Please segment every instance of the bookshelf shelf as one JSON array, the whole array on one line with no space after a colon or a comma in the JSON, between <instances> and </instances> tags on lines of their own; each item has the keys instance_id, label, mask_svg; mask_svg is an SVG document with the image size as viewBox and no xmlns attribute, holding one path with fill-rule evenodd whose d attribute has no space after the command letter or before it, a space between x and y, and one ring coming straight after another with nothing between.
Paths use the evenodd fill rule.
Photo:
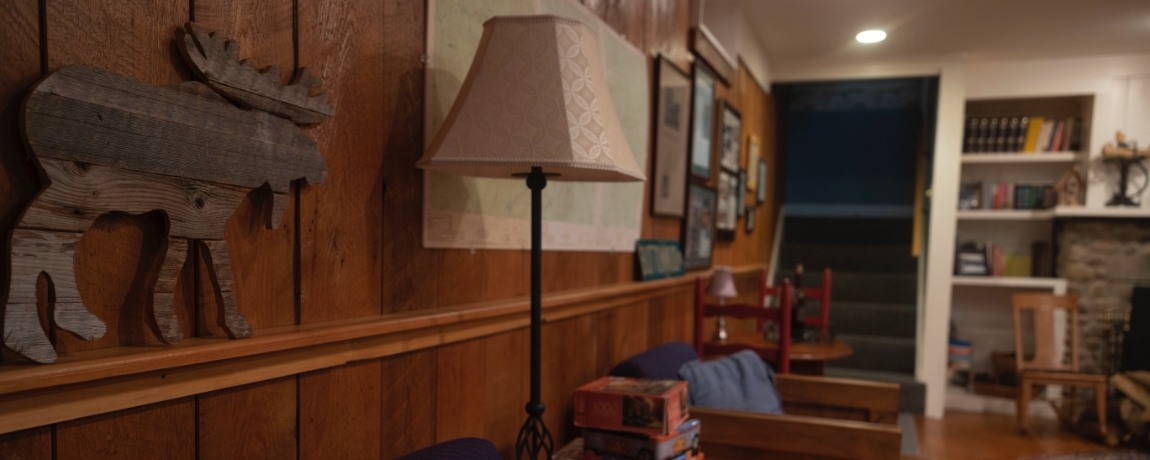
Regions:
<instances>
[{"instance_id":1,"label":"bookshelf shelf","mask_svg":"<svg viewBox=\"0 0 1150 460\"><path fill-rule=\"evenodd\" d=\"M998 210L962 210L957 212L956 216L958 220L992 220L996 221L1007 220L1049 220L1053 218L1056 213L1052 210L1022 210L1000 209Z\"/></svg>"},{"instance_id":2,"label":"bookshelf shelf","mask_svg":"<svg viewBox=\"0 0 1150 460\"><path fill-rule=\"evenodd\" d=\"M1007 152L1000 153L965 153L961 156L963 164L1004 164L1043 163L1069 163L1082 160L1084 156L1080 153L1076 152L1042 153Z\"/></svg>"},{"instance_id":3,"label":"bookshelf shelf","mask_svg":"<svg viewBox=\"0 0 1150 460\"><path fill-rule=\"evenodd\" d=\"M1113 207L1103 208L1067 207L1057 207L1054 211L1055 217L1062 218L1150 218L1150 209L1144 208Z\"/></svg>"},{"instance_id":4,"label":"bookshelf shelf","mask_svg":"<svg viewBox=\"0 0 1150 460\"><path fill-rule=\"evenodd\" d=\"M1066 279L1056 278L1018 277L998 277L976 276L954 276L952 282L953 286L980 287L1021 288L1030 288L1049 289L1053 291L1066 291L1067 283Z\"/></svg>"}]
</instances>

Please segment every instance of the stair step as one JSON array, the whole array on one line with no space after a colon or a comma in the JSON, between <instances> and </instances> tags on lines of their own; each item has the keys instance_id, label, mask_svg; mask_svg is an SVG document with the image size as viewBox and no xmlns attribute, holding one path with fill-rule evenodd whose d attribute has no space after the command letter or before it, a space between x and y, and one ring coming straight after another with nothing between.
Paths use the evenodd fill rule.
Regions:
<instances>
[{"instance_id":1,"label":"stair step","mask_svg":"<svg viewBox=\"0 0 1150 460\"><path fill-rule=\"evenodd\" d=\"M899 401L899 411L922 415L925 411L926 387L924 383L915 379L913 374L906 373L884 372L853 369L829 366L826 370L826 375L832 377L875 381L899 384L900 388Z\"/></svg>"},{"instance_id":2,"label":"stair step","mask_svg":"<svg viewBox=\"0 0 1150 460\"><path fill-rule=\"evenodd\" d=\"M832 217L828 218L806 217L787 217L785 223L783 242L818 244L908 244L913 238L913 220L909 218L852 218Z\"/></svg>"},{"instance_id":3,"label":"stair step","mask_svg":"<svg viewBox=\"0 0 1150 460\"><path fill-rule=\"evenodd\" d=\"M803 263L805 267L830 267L835 271L897 272L916 273L918 268L917 258L911 257L909 243L897 244L880 244L862 245L794 243L784 243L780 248L778 267L794 267L798 263Z\"/></svg>"},{"instance_id":4,"label":"stair step","mask_svg":"<svg viewBox=\"0 0 1150 460\"><path fill-rule=\"evenodd\" d=\"M882 336L891 337L915 338L917 326L917 310L915 304L907 304L841 301L831 299L830 320L831 330L837 334Z\"/></svg>"},{"instance_id":5,"label":"stair step","mask_svg":"<svg viewBox=\"0 0 1150 460\"><path fill-rule=\"evenodd\" d=\"M835 367L864 370L909 374L914 372L915 354L915 338L886 337L846 334L838 334L836 338L850 345L854 351L851 355L834 362Z\"/></svg>"},{"instance_id":6,"label":"stair step","mask_svg":"<svg viewBox=\"0 0 1150 460\"><path fill-rule=\"evenodd\" d=\"M833 269L832 297L832 305L838 301L904 303L917 304L917 273L878 273L839 271ZM821 286L823 282L822 267L813 268L804 266L805 270L803 282L805 286ZM786 278L794 279L794 269L779 270L776 276L777 281Z\"/></svg>"}]
</instances>

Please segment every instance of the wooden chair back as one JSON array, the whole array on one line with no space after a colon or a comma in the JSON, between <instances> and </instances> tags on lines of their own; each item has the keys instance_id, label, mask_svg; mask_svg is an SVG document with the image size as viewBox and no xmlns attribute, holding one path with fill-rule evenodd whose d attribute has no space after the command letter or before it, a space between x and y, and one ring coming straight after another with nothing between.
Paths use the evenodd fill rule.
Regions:
<instances>
[{"instance_id":1,"label":"wooden chair back","mask_svg":"<svg viewBox=\"0 0 1150 460\"><path fill-rule=\"evenodd\" d=\"M766 285L765 272L760 278L758 298L758 304L739 303L723 304L708 301L705 289L707 284L706 277L699 277L696 281L696 309L694 343L698 355L702 358L718 355L726 355L747 349L753 350L766 361L772 363L779 373L790 373L790 359L792 308L791 301L793 288L788 278L778 287L770 287ZM740 319L757 319L759 323L768 322L777 324L779 332L777 343L768 343L759 336L757 341L752 342L731 340L725 343L712 341L705 335L704 326L706 318L719 316ZM777 298L777 305L767 309L767 298Z\"/></svg>"},{"instance_id":2,"label":"wooden chair back","mask_svg":"<svg viewBox=\"0 0 1150 460\"><path fill-rule=\"evenodd\" d=\"M1019 293L1012 296L1013 318L1016 368L1020 373L1025 370L1067 371L1078 372L1079 315L1077 297L1073 295L1057 295L1046 293ZM1069 364L1058 351L1056 314L1059 310L1067 312L1070 324ZM1028 336L1033 340L1034 351L1033 356L1027 358L1023 339ZM1027 312L1032 314L1032 320L1028 325L1030 330L1024 330L1024 316Z\"/></svg>"},{"instance_id":3,"label":"wooden chair back","mask_svg":"<svg viewBox=\"0 0 1150 460\"><path fill-rule=\"evenodd\" d=\"M829 321L831 297L832 275L832 270L825 267L822 286L816 287L810 287L804 286L802 289L804 297L819 302L819 312L817 316L806 315L802 320L807 326L818 329L825 335L829 328Z\"/></svg>"}]
</instances>

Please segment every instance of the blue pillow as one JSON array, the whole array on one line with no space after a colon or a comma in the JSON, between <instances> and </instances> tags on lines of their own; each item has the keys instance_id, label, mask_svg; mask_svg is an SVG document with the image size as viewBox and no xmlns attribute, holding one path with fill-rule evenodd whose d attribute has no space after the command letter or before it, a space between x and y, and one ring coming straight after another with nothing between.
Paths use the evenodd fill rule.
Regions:
<instances>
[{"instance_id":1,"label":"blue pillow","mask_svg":"<svg viewBox=\"0 0 1150 460\"><path fill-rule=\"evenodd\" d=\"M681 378L688 381L690 404L705 407L783 415L782 405L775 386L774 376L769 366L753 351L745 350L717 360L688 362L680 367L679 374Z\"/></svg>"}]
</instances>

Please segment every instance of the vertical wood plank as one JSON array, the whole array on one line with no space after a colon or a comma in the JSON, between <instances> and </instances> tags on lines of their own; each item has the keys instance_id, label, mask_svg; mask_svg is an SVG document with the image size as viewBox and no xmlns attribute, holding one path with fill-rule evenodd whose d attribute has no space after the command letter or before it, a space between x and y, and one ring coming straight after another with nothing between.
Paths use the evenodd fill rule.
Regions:
<instances>
[{"instance_id":1,"label":"vertical wood plank","mask_svg":"<svg viewBox=\"0 0 1150 460\"><path fill-rule=\"evenodd\" d=\"M519 430L527 417L524 407L530 398L529 367L529 334L525 329L496 335L485 339L485 349L488 367L485 371L484 424L483 436L495 443L504 458L515 458L515 443ZM445 384L459 390L458 384L440 380ZM543 388L547 388L550 383L542 376ZM550 405L546 410L553 410ZM543 399L546 405L546 394Z\"/></svg>"},{"instance_id":2,"label":"vertical wood plank","mask_svg":"<svg viewBox=\"0 0 1150 460\"><path fill-rule=\"evenodd\" d=\"M491 375L496 364L488 361L486 345L493 338L481 338L444 346L438 348L436 398L436 442L467 436L483 436L484 430L487 390L489 378L473 379L468 376L483 375Z\"/></svg>"},{"instance_id":3,"label":"vertical wood plank","mask_svg":"<svg viewBox=\"0 0 1150 460\"><path fill-rule=\"evenodd\" d=\"M381 458L395 458L435 443L436 418L438 401L435 392L436 387L437 355L436 350L424 350L387 358L381 361L382 374L381 395L381 406L387 409L381 414L383 431L389 435L381 436Z\"/></svg>"},{"instance_id":4,"label":"vertical wood plank","mask_svg":"<svg viewBox=\"0 0 1150 460\"><path fill-rule=\"evenodd\" d=\"M226 236L235 280L235 290L241 312L254 329L295 324L293 251L295 228L294 193L280 222L270 222L278 228L268 228L273 198L266 189L251 192L228 221ZM199 0L194 3L196 22L206 29L235 40L239 47L239 59L252 61L259 68L279 66L285 84L291 78L293 63L292 23L293 13L291 0ZM200 296L201 301L214 302L215 296Z\"/></svg>"},{"instance_id":5,"label":"vertical wood plank","mask_svg":"<svg viewBox=\"0 0 1150 460\"><path fill-rule=\"evenodd\" d=\"M4 242L0 250L0 298L6 298L10 284L11 231L22 211L29 203L39 187L35 170L28 159L18 129L18 112L24 92L40 77L40 48L37 0L18 0L6 2L0 8L0 22L6 26L0 30L0 40L6 45L0 48L0 61L6 64L0 67L0 193L0 241ZM19 360L24 359L0 346L0 362L10 359Z\"/></svg>"},{"instance_id":6,"label":"vertical wood plank","mask_svg":"<svg viewBox=\"0 0 1150 460\"><path fill-rule=\"evenodd\" d=\"M381 367L379 359L299 375L299 459L355 458L381 458L381 396L380 383Z\"/></svg>"},{"instance_id":7,"label":"vertical wood plank","mask_svg":"<svg viewBox=\"0 0 1150 460\"><path fill-rule=\"evenodd\" d=\"M60 460L100 458L107 459L195 459L195 405L193 397L174 400L58 424L57 433L56 458Z\"/></svg>"},{"instance_id":8,"label":"vertical wood plank","mask_svg":"<svg viewBox=\"0 0 1150 460\"><path fill-rule=\"evenodd\" d=\"M543 392L542 396L546 409L544 419L556 442L557 448L576 438L579 432L573 425L574 414L573 397L576 388L606 373L600 369L597 360L598 342L588 339L595 336L595 317L590 314L574 318L547 324L544 330L543 341L543 367L541 376Z\"/></svg>"},{"instance_id":9,"label":"vertical wood plank","mask_svg":"<svg viewBox=\"0 0 1150 460\"><path fill-rule=\"evenodd\" d=\"M380 52L391 44L384 41L384 11L382 2L370 0L348 0L337 2L311 0L299 2L299 52L301 64L323 78L332 104L336 107L336 116L309 129L324 155L328 170L327 183L306 187L301 192L301 322L306 323L372 315L381 313L381 226L383 182L382 160L385 144L379 130L389 119L384 107L384 89L381 83L388 76Z\"/></svg>"},{"instance_id":10,"label":"vertical wood plank","mask_svg":"<svg viewBox=\"0 0 1150 460\"><path fill-rule=\"evenodd\" d=\"M0 458L7 460L47 460L52 458L52 435L50 427L41 427L0 435Z\"/></svg>"},{"instance_id":11,"label":"vertical wood plank","mask_svg":"<svg viewBox=\"0 0 1150 460\"><path fill-rule=\"evenodd\" d=\"M96 65L150 84L175 84L182 80L171 42L175 28L189 18L188 3L156 0L47 1L46 24L48 67L53 69L72 64ZM90 349L144 342L148 338L135 332L141 318L125 311L124 306L146 304L148 283L140 283L143 273L155 269L155 246L164 240L154 232L156 222L145 219L126 219L112 224L120 226L104 233L98 231L81 241L92 251L78 250L75 263L79 284L100 287L89 307L109 325L109 333L103 340L84 342L62 333L57 346L68 350ZM60 424L56 435L56 458L194 458L196 449L194 399L184 398L177 400ZM122 258L124 253L135 255L135 261ZM185 336L192 331L185 326Z\"/></svg>"},{"instance_id":12,"label":"vertical wood plank","mask_svg":"<svg viewBox=\"0 0 1150 460\"><path fill-rule=\"evenodd\" d=\"M197 421L198 427L199 459L276 458L295 458L297 451L296 422L296 377L288 377L219 391L198 396L199 404Z\"/></svg>"},{"instance_id":13,"label":"vertical wood plank","mask_svg":"<svg viewBox=\"0 0 1150 460\"><path fill-rule=\"evenodd\" d=\"M597 316L597 359L598 365L601 369L608 370L623 360L647 349L648 341L648 333L646 325L650 323L648 317L649 306L646 302L635 304L600 312Z\"/></svg>"},{"instance_id":14,"label":"vertical wood plank","mask_svg":"<svg viewBox=\"0 0 1150 460\"><path fill-rule=\"evenodd\" d=\"M273 198L269 189L254 190L247 196L228 221L226 236L234 279L234 287L240 311L258 335L261 328L290 325L296 322L294 278L295 203L297 190L294 186L281 222L270 222L276 228L268 228ZM290 377L198 396L199 453L202 459L251 458L295 458L298 452L297 421L298 416L297 377ZM206 29L235 40L240 46L240 59L251 59L258 67L278 66L285 83L291 78L294 52L292 24L293 12L291 0L197 0L194 4L196 22ZM202 311L215 311L222 307L210 293L211 286L202 267L199 285L208 289L199 296Z\"/></svg>"},{"instance_id":15,"label":"vertical wood plank","mask_svg":"<svg viewBox=\"0 0 1150 460\"><path fill-rule=\"evenodd\" d=\"M46 3L47 51L49 70L67 65L80 64L98 66L150 84L171 85L183 81L171 43L175 29L188 19L188 3L157 0L97 0L93 1L55 1ZM147 218L111 216L96 222L94 231L87 232L77 251L75 262L77 282L89 309L108 325L108 332L101 340L85 341L69 333L61 333L57 338L58 350L71 352L155 341L142 317L142 306L149 301L146 281L150 272L158 269L154 259L162 239L156 222ZM185 327L185 335L189 337L191 330Z\"/></svg>"},{"instance_id":16,"label":"vertical wood plank","mask_svg":"<svg viewBox=\"0 0 1150 460\"><path fill-rule=\"evenodd\" d=\"M414 166L423 151L423 106L424 66L423 59L427 20L424 2L389 1L385 3L384 30L387 37L386 45L381 48L386 68L385 78L375 84L383 87L383 105L389 112L386 122L381 125L384 137L384 178L386 185L383 207L384 217L383 259L387 277L384 284L385 309L389 312L407 311L436 305L436 294L440 287L431 275L440 272L441 265L437 251L423 249L422 234L423 173Z\"/></svg>"},{"instance_id":17,"label":"vertical wood plank","mask_svg":"<svg viewBox=\"0 0 1150 460\"><path fill-rule=\"evenodd\" d=\"M301 64L324 79L331 103L336 107L336 116L310 129L327 162L328 178L325 184L308 186L301 190L300 219L300 321L305 324L337 319L368 316L381 313L381 244L384 140L378 129L386 123L383 82L389 78L380 52L386 48L384 3L370 0L332 2L308 0L299 2L299 56ZM381 364L377 359L299 376L300 458L376 458L380 457L381 421Z\"/></svg>"}]
</instances>

